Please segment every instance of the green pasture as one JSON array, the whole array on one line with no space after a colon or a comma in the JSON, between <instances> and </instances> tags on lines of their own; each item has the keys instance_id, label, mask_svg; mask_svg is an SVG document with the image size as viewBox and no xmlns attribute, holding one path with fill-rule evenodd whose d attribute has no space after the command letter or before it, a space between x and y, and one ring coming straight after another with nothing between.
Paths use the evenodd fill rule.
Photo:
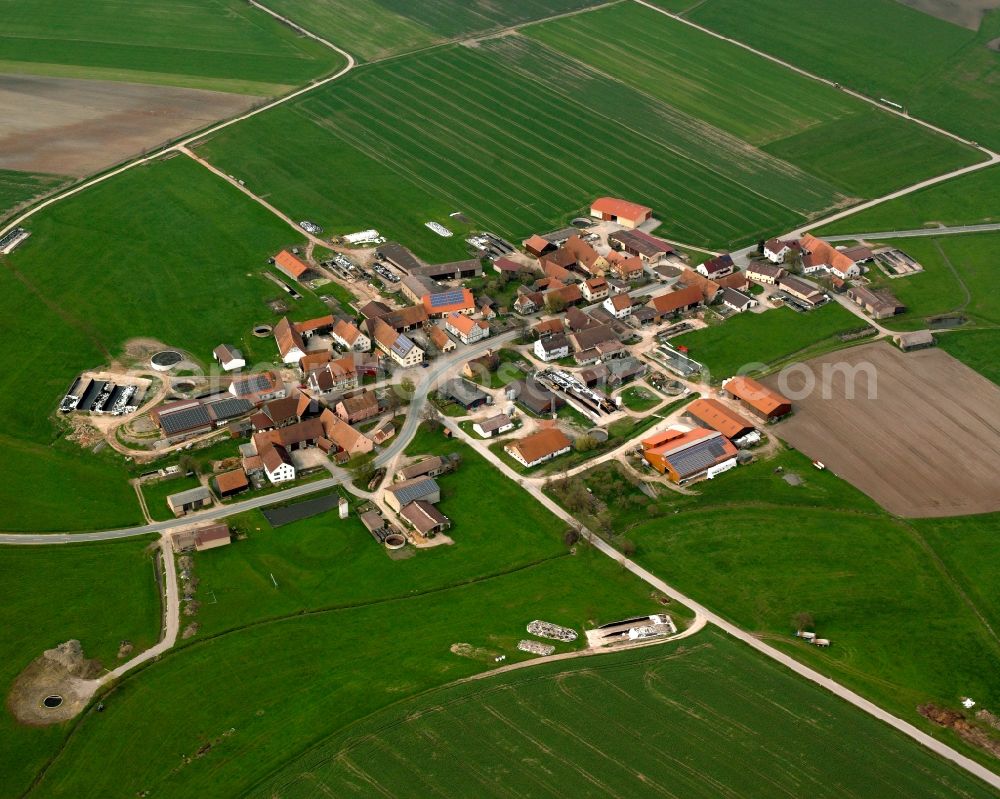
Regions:
<instances>
[{"instance_id":1,"label":"green pasture","mask_svg":"<svg viewBox=\"0 0 1000 799\"><path fill-rule=\"evenodd\" d=\"M151 518L162 521L174 518L174 514L167 505L167 497L177 493L199 487L202 483L196 476L143 483L142 488L143 495ZM231 450L235 453L235 446L229 441Z\"/></svg>"},{"instance_id":2,"label":"green pasture","mask_svg":"<svg viewBox=\"0 0 1000 799\"><path fill-rule=\"evenodd\" d=\"M343 65L343 57L312 39L303 37L263 12L237 0L179 0L165 5L155 0L96 0L85 5L67 0L0 0L0 11L5 22L0 37L0 72L143 82L262 95L279 93Z\"/></svg>"},{"instance_id":3,"label":"green pasture","mask_svg":"<svg viewBox=\"0 0 1000 799\"><path fill-rule=\"evenodd\" d=\"M662 401L662 397L658 396L654 390L643 385L627 387L621 394L623 403L629 410L639 412L646 411L656 406Z\"/></svg>"},{"instance_id":4,"label":"green pasture","mask_svg":"<svg viewBox=\"0 0 1000 799\"><path fill-rule=\"evenodd\" d=\"M987 14L978 32L962 28L890 0L844 0L835 4L816 0L763 0L752 4L736 0L708 0L693 7L686 16L694 22L876 99L884 98L905 107L909 113L993 148L1000 146L1000 53L990 50L986 44L1000 35L1000 11ZM817 35L832 46L817 46ZM809 35L788 35L792 29Z\"/></svg>"},{"instance_id":5,"label":"green pasture","mask_svg":"<svg viewBox=\"0 0 1000 799\"><path fill-rule=\"evenodd\" d=\"M822 235L896 231L943 225L964 225L997 222L1000 218L1000 166L992 166L912 193L849 216L818 229L815 234Z\"/></svg>"},{"instance_id":6,"label":"green pasture","mask_svg":"<svg viewBox=\"0 0 1000 799\"><path fill-rule=\"evenodd\" d=\"M0 656L0 689L5 700L13 680L30 662L50 648L71 639L79 639L86 657L99 659L105 668L114 668L120 663L116 656L121 640L131 640L137 653L157 642L160 630L161 609L149 547L152 536L124 541L52 546L0 546L0 577L5 599L0 608ZM3 796L21 796L48 758L56 753L70 726L28 727L15 722L4 702L0 707L0 735L5 743L0 749L0 771L3 775Z\"/></svg>"},{"instance_id":7,"label":"green pasture","mask_svg":"<svg viewBox=\"0 0 1000 799\"><path fill-rule=\"evenodd\" d=\"M937 334L937 346L946 351L956 358L985 376L995 383L1000 384L1000 362L996 356L1000 349L1000 329L969 329L952 331Z\"/></svg>"},{"instance_id":8,"label":"green pasture","mask_svg":"<svg viewBox=\"0 0 1000 799\"><path fill-rule=\"evenodd\" d=\"M826 346L834 346L839 343L835 337L838 333L863 327L865 323L834 301L804 314L785 308L770 309L761 314L747 313L734 315L720 324L704 328L675 337L670 342L673 346L682 345L688 347L690 357L704 365L710 371L712 381L720 381L733 375L749 364L775 364L799 353Z\"/></svg>"},{"instance_id":9,"label":"green pasture","mask_svg":"<svg viewBox=\"0 0 1000 799\"><path fill-rule=\"evenodd\" d=\"M360 796L367 793L404 797L517 797L543 795L591 797L617 796L750 797L772 796L857 797L987 797L990 789L896 732L712 629L687 642L539 667L431 691L380 712L324 740L249 793L256 797Z\"/></svg>"},{"instance_id":10,"label":"green pasture","mask_svg":"<svg viewBox=\"0 0 1000 799\"><path fill-rule=\"evenodd\" d=\"M55 175L37 174L11 170L0 169L0 218L8 215L16 208L47 192L52 190L64 182L65 178Z\"/></svg>"}]
</instances>

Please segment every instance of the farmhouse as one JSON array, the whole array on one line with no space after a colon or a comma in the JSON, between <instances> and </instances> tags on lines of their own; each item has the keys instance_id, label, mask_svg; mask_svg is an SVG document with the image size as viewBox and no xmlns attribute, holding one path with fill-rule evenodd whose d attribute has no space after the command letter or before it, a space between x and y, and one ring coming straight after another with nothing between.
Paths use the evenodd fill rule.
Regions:
<instances>
[{"instance_id":1,"label":"farmhouse","mask_svg":"<svg viewBox=\"0 0 1000 799\"><path fill-rule=\"evenodd\" d=\"M337 416L329 409L325 409L319 418L326 442L320 441L321 449L334 451L342 454L347 459L370 453L374 447L374 442Z\"/></svg>"},{"instance_id":2,"label":"farmhouse","mask_svg":"<svg viewBox=\"0 0 1000 799\"><path fill-rule=\"evenodd\" d=\"M297 423L301 418L298 413L299 399L291 396L266 402L258 412L251 417L250 422L254 430L265 430L281 428Z\"/></svg>"},{"instance_id":3,"label":"farmhouse","mask_svg":"<svg viewBox=\"0 0 1000 799\"><path fill-rule=\"evenodd\" d=\"M198 510L211 504L213 500L213 495L204 485L171 495L166 498L167 505L177 518L193 511Z\"/></svg>"},{"instance_id":4,"label":"farmhouse","mask_svg":"<svg viewBox=\"0 0 1000 799\"><path fill-rule=\"evenodd\" d=\"M559 396L533 379L521 379L508 384L505 388L505 396L538 416L550 415L556 413L566 402Z\"/></svg>"},{"instance_id":5,"label":"farmhouse","mask_svg":"<svg viewBox=\"0 0 1000 799\"><path fill-rule=\"evenodd\" d=\"M737 312L742 312L757 306L759 303L754 297L732 288L724 287L722 290L722 301L723 305Z\"/></svg>"},{"instance_id":6,"label":"farmhouse","mask_svg":"<svg viewBox=\"0 0 1000 799\"><path fill-rule=\"evenodd\" d=\"M490 438L497 435L501 435L515 428L514 424L510 417L506 414L499 414L473 424L473 429L481 438Z\"/></svg>"},{"instance_id":7,"label":"farmhouse","mask_svg":"<svg viewBox=\"0 0 1000 799\"><path fill-rule=\"evenodd\" d=\"M615 258L609 257L610 266L608 271L619 280L626 282L636 280L642 277L644 270L642 260L638 257L619 257ZM614 283L608 284L614 287Z\"/></svg>"},{"instance_id":8,"label":"farmhouse","mask_svg":"<svg viewBox=\"0 0 1000 799\"><path fill-rule=\"evenodd\" d=\"M424 351L403 334L398 333L382 320L378 318L375 322L374 336L376 345L384 352L397 364L402 367L410 367L419 365L424 359Z\"/></svg>"},{"instance_id":9,"label":"farmhouse","mask_svg":"<svg viewBox=\"0 0 1000 799\"><path fill-rule=\"evenodd\" d=\"M778 280L778 285L780 289L793 298L808 307L817 307L828 300L827 295L815 285L790 275L786 275Z\"/></svg>"},{"instance_id":10,"label":"farmhouse","mask_svg":"<svg viewBox=\"0 0 1000 799\"><path fill-rule=\"evenodd\" d=\"M224 371L232 371L241 369L245 367L245 360L240 350L227 344L220 344L213 352L213 357L221 366Z\"/></svg>"},{"instance_id":11,"label":"farmhouse","mask_svg":"<svg viewBox=\"0 0 1000 799\"><path fill-rule=\"evenodd\" d=\"M732 257L728 254L724 254L699 264L696 268L697 272L705 277L713 279L730 275L734 271L735 267Z\"/></svg>"},{"instance_id":12,"label":"farmhouse","mask_svg":"<svg viewBox=\"0 0 1000 799\"><path fill-rule=\"evenodd\" d=\"M488 337L490 333L489 323L484 320L476 321L467 316L454 312L445 317L445 328L447 332L460 339L463 344L469 345Z\"/></svg>"},{"instance_id":13,"label":"farmhouse","mask_svg":"<svg viewBox=\"0 0 1000 799\"><path fill-rule=\"evenodd\" d=\"M296 470L287 452L283 446L263 441L258 447L258 454L263 467L263 471L269 482L273 484L294 481L296 476Z\"/></svg>"},{"instance_id":14,"label":"farmhouse","mask_svg":"<svg viewBox=\"0 0 1000 799\"><path fill-rule=\"evenodd\" d=\"M714 302L720 289L719 284L712 279L707 278L698 272L689 268L685 268L679 277L674 287L675 291L676 289L697 287L701 292L703 300L706 304L710 304Z\"/></svg>"},{"instance_id":15,"label":"farmhouse","mask_svg":"<svg viewBox=\"0 0 1000 799\"><path fill-rule=\"evenodd\" d=\"M334 411L339 418L350 424L361 422L379 415L380 407L378 399L375 393L371 391L364 391L356 395L342 399L335 406Z\"/></svg>"},{"instance_id":16,"label":"farmhouse","mask_svg":"<svg viewBox=\"0 0 1000 799\"><path fill-rule=\"evenodd\" d=\"M324 368L332 360L333 350L319 350L307 352L299 361L298 365L304 376L308 377L309 373Z\"/></svg>"},{"instance_id":17,"label":"farmhouse","mask_svg":"<svg viewBox=\"0 0 1000 799\"><path fill-rule=\"evenodd\" d=\"M292 326L287 317L283 317L274 327L273 332L281 358L285 364L297 364L306 352L306 346L300 333Z\"/></svg>"},{"instance_id":18,"label":"farmhouse","mask_svg":"<svg viewBox=\"0 0 1000 799\"><path fill-rule=\"evenodd\" d=\"M442 390L442 395L447 399L460 405L468 411L491 403L492 398L473 384L461 378L455 378L447 383Z\"/></svg>"},{"instance_id":19,"label":"farmhouse","mask_svg":"<svg viewBox=\"0 0 1000 799\"><path fill-rule=\"evenodd\" d=\"M786 274L785 270L779 266L757 262L751 262L746 271L746 276L751 280L757 283L769 285L773 285Z\"/></svg>"},{"instance_id":20,"label":"farmhouse","mask_svg":"<svg viewBox=\"0 0 1000 799\"><path fill-rule=\"evenodd\" d=\"M625 228L635 228L652 218L652 209L629 201L608 197L601 197L594 201L591 206L590 213L592 217L606 221L615 222Z\"/></svg>"},{"instance_id":21,"label":"farmhouse","mask_svg":"<svg viewBox=\"0 0 1000 799\"><path fill-rule=\"evenodd\" d=\"M603 276L608 267L608 260L603 256L599 255L595 249L578 235L574 235L565 242L562 250L570 255L572 262L580 272L593 276Z\"/></svg>"},{"instance_id":22,"label":"farmhouse","mask_svg":"<svg viewBox=\"0 0 1000 799\"><path fill-rule=\"evenodd\" d=\"M739 438L751 432L755 429L752 423L726 406L718 400L710 398L701 398L689 404L685 409L685 413L697 422L715 430L731 440Z\"/></svg>"},{"instance_id":23,"label":"farmhouse","mask_svg":"<svg viewBox=\"0 0 1000 799\"><path fill-rule=\"evenodd\" d=\"M450 520L432 504L423 500L416 500L404 506L399 512L400 518L418 533L426 537L432 537L438 532L450 527Z\"/></svg>"},{"instance_id":24,"label":"farmhouse","mask_svg":"<svg viewBox=\"0 0 1000 799\"><path fill-rule=\"evenodd\" d=\"M504 257L500 257L493 262L493 269L502 276L511 278L516 277L518 273L527 267L509 258ZM544 244L550 246L544 239L540 239Z\"/></svg>"},{"instance_id":25,"label":"farmhouse","mask_svg":"<svg viewBox=\"0 0 1000 799\"><path fill-rule=\"evenodd\" d=\"M657 263L667 255L675 252L674 248L666 242L640 230L628 229L626 230L616 231L608 235L608 243L613 247L617 247L630 255L637 256L647 263Z\"/></svg>"},{"instance_id":26,"label":"farmhouse","mask_svg":"<svg viewBox=\"0 0 1000 799\"><path fill-rule=\"evenodd\" d=\"M428 476L435 477L445 472L449 465L446 461L439 456L432 456L423 459L399 470L395 473L394 478L397 481L401 481L412 480L419 477Z\"/></svg>"},{"instance_id":27,"label":"farmhouse","mask_svg":"<svg viewBox=\"0 0 1000 799\"><path fill-rule=\"evenodd\" d=\"M550 335L563 333L566 328L562 320L557 318L547 320L543 320L533 326L532 331L536 337L544 337ZM583 314L577 309L569 309L573 312Z\"/></svg>"},{"instance_id":28,"label":"farmhouse","mask_svg":"<svg viewBox=\"0 0 1000 799\"><path fill-rule=\"evenodd\" d=\"M885 289L873 290L863 286L850 286L847 290L847 296L861 307L875 319L883 319L905 312L905 307L892 293Z\"/></svg>"},{"instance_id":29,"label":"farmhouse","mask_svg":"<svg viewBox=\"0 0 1000 799\"><path fill-rule=\"evenodd\" d=\"M288 250L282 250L274 257L274 264L277 269L290 278L298 282L309 269L309 265L300 259Z\"/></svg>"},{"instance_id":30,"label":"farmhouse","mask_svg":"<svg viewBox=\"0 0 1000 799\"><path fill-rule=\"evenodd\" d=\"M799 242L803 252L803 270L806 275L819 271L827 271L844 280L860 276L860 269L851 258L828 243L809 234L805 234Z\"/></svg>"},{"instance_id":31,"label":"farmhouse","mask_svg":"<svg viewBox=\"0 0 1000 799\"><path fill-rule=\"evenodd\" d=\"M572 448L572 441L557 428L552 427L540 430L523 438L505 445L504 449L516 460L524 466L531 468L567 452Z\"/></svg>"},{"instance_id":32,"label":"farmhouse","mask_svg":"<svg viewBox=\"0 0 1000 799\"><path fill-rule=\"evenodd\" d=\"M425 330L431 342L437 349L440 353L447 353L457 349L457 345L445 332L442 328L435 324L429 324Z\"/></svg>"},{"instance_id":33,"label":"farmhouse","mask_svg":"<svg viewBox=\"0 0 1000 799\"><path fill-rule=\"evenodd\" d=\"M254 433L253 442L259 454L269 445L279 446L290 452L291 451L303 450L316 445L325 434L322 422L317 417L278 428Z\"/></svg>"},{"instance_id":34,"label":"farmhouse","mask_svg":"<svg viewBox=\"0 0 1000 799\"><path fill-rule=\"evenodd\" d=\"M496 371L500 365L500 355L494 351L491 350L466 362L463 366L463 376L470 378L480 378L487 379L489 374Z\"/></svg>"},{"instance_id":35,"label":"farmhouse","mask_svg":"<svg viewBox=\"0 0 1000 799\"><path fill-rule=\"evenodd\" d=\"M788 241L773 238L766 241L763 248L763 254L768 260L774 264L780 264L784 262L787 255L800 249L799 242L794 240Z\"/></svg>"},{"instance_id":36,"label":"farmhouse","mask_svg":"<svg viewBox=\"0 0 1000 799\"><path fill-rule=\"evenodd\" d=\"M323 394L347 391L357 388L359 384L359 378L353 355L349 355L345 357L331 361L322 368L309 372L307 379L307 385L313 391Z\"/></svg>"},{"instance_id":37,"label":"farmhouse","mask_svg":"<svg viewBox=\"0 0 1000 799\"><path fill-rule=\"evenodd\" d=\"M307 341L314 335L319 334L330 333L334 327L335 321L331 313L327 315L304 321L293 323L294 329Z\"/></svg>"},{"instance_id":38,"label":"farmhouse","mask_svg":"<svg viewBox=\"0 0 1000 799\"><path fill-rule=\"evenodd\" d=\"M699 428L687 431L671 428L642 441L643 457L652 467L675 483L683 484L703 476L710 479L736 465L737 450L720 432Z\"/></svg>"},{"instance_id":39,"label":"farmhouse","mask_svg":"<svg viewBox=\"0 0 1000 799\"><path fill-rule=\"evenodd\" d=\"M703 302L703 295L701 289L695 285L675 291L665 293L651 299L648 304L660 319L678 315L683 312L693 309Z\"/></svg>"},{"instance_id":40,"label":"farmhouse","mask_svg":"<svg viewBox=\"0 0 1000 799\"><path fill-rule=\"evenodd\" d=\"M331 333L333 340L342 347L348 350L363 352L371 351L372 343L369 337L362 332L351 322L344 320L339 320L334 326Z\"/></svg>"},{"instance_id":41,"label":"farmhouse","mask_svg":"<svg viewBox=\"0 0 1000 799\"><path fill-rule=\"evenodd\" d=\"M229 393L236 397L247 400L255 404L259 404L268 400L287 396L287 390L274 372L268 371L236 379L230 384Z\"/></svg>"},{"instance_id":42,"label":"farmhouse","mask_svg":"<svg viewBox=\"0 0 1000 799\"><path fill-rule=\"evenodd\" d=\"M722 382L722 390L732 397L739 400L744 406L762 418L772 421L780 418L791 412L791 402L780 394L768 388L752 378L744 376L736 376Z\"/></svg>"},{"instance_id":43,"label":"farmhouse","mask_svg":"<svg viewBox=\"0 0 1000 799\"><path fill-rule=\"evenodd\" d=\"M631 315L632 311L632 298L627 294L619 294L606 299L602 305L605 310L617 319L624 319Z\"/></svg>"},{"instance_id":44,"label":"farmhouse","mask_svg":"<svg viewBox=\"0 0 1000 799\"><path fill-rule=\"evenodd\" d=\"M405 332L417 329L426 323L429 318L423 304L418 304L390 311L380 318L396 332Z\"/></svg>"},{"instance_id":45,"label":"farmhouse","mask_svg":"<svg viewBox=\"0 0 1000 799\"><path fill-rule=\"evenodd\" d=\"M429 318L444 318L452 314L458 314L471 315L476 311L476 307L473 294L469 289L461 288L427 295L423 296L422 301L425 312Z\"/></svg>"},{"instance_id":46,"label":"farmhouse","mask_svg":"<svg viewBox=\"0 0 1000 799\"><path fill-rule=\"evenodd\" d=\"M399 512L404 506L416 501L421 500L434 504L440 501L440 489L437 483L432 477L424 476L390 485L384 490L383 497L385 502L392 510Z\"/></svg>"},{"instance_id":47,"label":"farmhouse","mask_svg":"<svg viewBox=\"0 0 1000 799\"><path fill-rule=\"evenodd\" d=\"M540 309L545 300L541 292L527 292L521 294L515 299L513 307L518 314L525 315L533 313Z\"/></svg>"},{"instance_id":48,"label":"farmhouse","mask_svg":"<svg viewBox=\"0 0 1000 799\"><path fill-rule=\"evenodd\" d=\"M602 277L595 277L584 282L581 287L581 291L585 299L589 302L596 302L608 297L609 291L609 287L607 281Z\"/></svg>"},{"instance_id":49,"label":"farmhouse","mask_svg":"<svg viewBox=\"0 0 1000 799\"><path fill-rule=\"evenodd\" d=\"M568 356L570 352L570 344L568 338L563 334L553 334L538 340L534 343L533 350L536 357L544 362L548 362L561 359Z\"/></svg>"}]
</instances>

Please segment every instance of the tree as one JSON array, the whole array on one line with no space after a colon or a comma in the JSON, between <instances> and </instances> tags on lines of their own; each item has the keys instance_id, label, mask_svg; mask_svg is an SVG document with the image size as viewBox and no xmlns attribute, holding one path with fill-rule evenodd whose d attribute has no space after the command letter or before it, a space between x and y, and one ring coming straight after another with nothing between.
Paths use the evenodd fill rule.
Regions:
<instances>
[{"instance_id":1,"label":"tree","mask_svg":"<svg viewBox=\"0 0 1000 799\"><path fill-rule=\"evenodd\" d=\"M616 545L620 552L626 557L632 557L636 551L636 545L630 538L620 537L616 541Z\"/></svg>"},{"instance_id":2,"label":"tree","mask_svg":"<svg viewBox=\"0 0 1000 799\"><path fill-rule=\"evenodd\" d=\"M580 532L575 528L570 527L566 530L563 537L564 543L568 549L572 547L580 540Z\"/></svg>"},{"instance_id":3,"label":"tree","mask_svg":"<svg viewBox=\"0 0 1000 799\"><path fill-rule=\"evenodd\" d=\"M198 462L189 454L184 454L179 459L178 466L182 474L186 475L190 473L199 473Z\"/></svg>"},{"instance_id":4,"label":"tree","mask_svg":"<svg viewBox=\"0 0 1000 799\"><path fill-rule=\"evenodd\" d=\"M801 633L806 630L814 628L815 624L814 619L811 613L802 611L795 614L793 618L793 624L795 625L797 632Z\"/></svg>"},{"instance_id":5,"label":"tree","mask_svg":"<svg viewBox=\"0 0 1000 799\"><path fill-rule=\"evenodd\" d=\"M352 482L358 485L367 487L375 475L376 468L371 457L363 460L349 464L348 469L352 477Z\"/></svg>"},{"instance_id":6,"label":"tree","mask_svg":"<svg viewBox=\"0 0 1000 799\"><path fill-rule=\"evenodd\" d=\"M566 309L566 301L560 296L553 296L551 294L545 298L546 309L551 313L560 313Z\"/></svg>"},{"instance_id":7,"label":"tree","mask_svg":"<svg viewBox=\"0 0 1000 799\"><path fill-rule=\"evenodd\" d=\"M574 448L577 452L584 453L591 451L596 447L597 443L593 437L589 435L583 435L576 438L574 442Z\"/></svg>"},{"instance_id":8,"label":"tree","mask_svg":"<svg viewBox=\"0 0 1000 799\"><path fill-rule=\"evenodd\" d=\"M415 389L414 381L408 377L404 377L399 384L403 396L408 399L413 397Z\"/></svg>"}]
</instances>

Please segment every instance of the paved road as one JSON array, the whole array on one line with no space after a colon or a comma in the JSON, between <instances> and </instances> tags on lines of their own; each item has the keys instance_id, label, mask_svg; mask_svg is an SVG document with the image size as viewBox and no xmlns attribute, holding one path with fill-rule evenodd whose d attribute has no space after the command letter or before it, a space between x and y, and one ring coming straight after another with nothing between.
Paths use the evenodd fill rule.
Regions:
<instances>
[{"instance_id":1,"label":"paved road","mask_svg":"<svg viewBox=\"0 0 1000 799\"><path fill-rule=\"evenodd\" d=\"M580 525L579 521L547 496L539 483L528 482L480 442L470 437L452 419L445 419L444 423L455 435L473 446L504 475L521 484L541 504L568 524L581 528L582 533L594 547L657 590L692 609L696 615L792 671L896 729L937 754L973 774L995 788L1000 789L1000 776L987 768L876 705L860 695L825 676L728 621L674 588L621 553L605 541Z\"/></svg>"},{"instance_id":2,"label":"paved road","mask_svg":"<svg viewBox=\"0 0 1000 799\"><path fill-rule=\"evenodd\" d=\"M973 225L953 226L945 226L934 228L925 228L904 230L872 232L849 234L825 235L823 238L829 241L853 241L857 240L876 241L884 239L920 237L930 237L942 235L955 235L971 233L1000 231L1000 223L986 223Z\"/></svg>"}]
</instances>

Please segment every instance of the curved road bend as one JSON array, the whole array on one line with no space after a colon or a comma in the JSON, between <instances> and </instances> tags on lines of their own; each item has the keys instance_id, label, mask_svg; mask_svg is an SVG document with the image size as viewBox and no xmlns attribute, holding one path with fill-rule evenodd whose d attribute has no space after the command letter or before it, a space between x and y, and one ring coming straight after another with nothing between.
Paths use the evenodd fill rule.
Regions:
<instances>
[{"instance_id":1,"label":"curved road bend","mask_svg":"<svg viewBox=\"0 0 1000 799\"><path fill-rule=\"evenodd\" d=\"M657 590L692 609L698 618L703 618L725 632L799 675L892 727L1000 791L1000 776L982 765L885 710L856 693L762 641L751 633L743 630L674 588L621 553L601 538L579 524L578 520L547 496L538 483L529 483L485 446L476 450L505 475L519 483L545 507L567 523L581 528L581 532L596 548ZM444 418L444 424L465 442L475 443L452 419Z\"/></svg>"},{"instance_id":2,"label":"curved road bend","mask_svg":"<svg viewBox=\"0 0 1000 799\"><path fill-rule=\"evenodd\" d=\"M59 544L119 539L151 533L159 533L177 526L223 518L297 498L335 487L349 478L345 470L338 475L224 506L189 514L181 518L114 530L77 533L26 534L10 533L0 534L0 545L32 545ZM376 466L382 466L401 454L417 432L429 391L452 370L468 360L510 341L519 334L514 330L484 340L478 344L458 349L452 355L437 359L417 380L413 399L408 407L404 424L390 445L380 452L375 460Z\"/></svg>"}]
</instances>

